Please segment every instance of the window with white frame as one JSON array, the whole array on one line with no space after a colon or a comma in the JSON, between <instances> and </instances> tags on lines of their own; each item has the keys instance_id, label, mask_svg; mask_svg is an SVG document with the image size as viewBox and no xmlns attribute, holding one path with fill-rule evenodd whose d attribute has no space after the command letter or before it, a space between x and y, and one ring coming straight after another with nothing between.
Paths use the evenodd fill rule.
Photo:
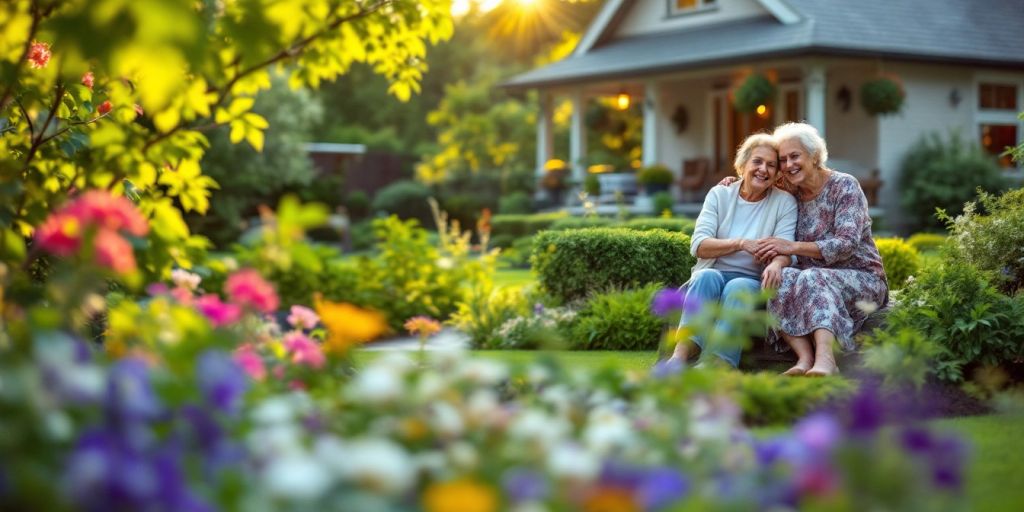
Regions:
<instances>
[{"instance_id":1,"label":"window with white frame","mask_svg":"<svg viewBox=\"0 0 1024 512\"><path fill-rule=\"evenodd\" d=\"M1023 138L1021 123L1017 116L1020 106L1021 87L1017 83L994 80L983 80L978 82L978 96L977 113L979 141L984 150L1000 159L1000 165L1008 169L1014 169L1014 163L1009 155L1005 154L1008 147L1016 146Z\"/></svg>"},{"instance_id":2,"label":"window with white frame","mask_svg":"<svg viewBox=\"0 0 1024 512\"><path fill-rule=\"evenodd\" d=\"M687 14L689 13L712 9L717 7L717 0L668 0L669 15Z\"/></svg>"}]
</instances>

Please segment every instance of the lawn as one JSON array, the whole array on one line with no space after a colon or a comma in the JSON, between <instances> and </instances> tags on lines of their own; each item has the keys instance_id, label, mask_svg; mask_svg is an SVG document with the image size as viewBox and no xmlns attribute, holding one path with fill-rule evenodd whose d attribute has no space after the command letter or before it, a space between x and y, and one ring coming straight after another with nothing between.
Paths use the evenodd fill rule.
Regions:
<instances>
[{"instance_id":1,"label":"lawn","mask_svg":"<svg viewBox=\"0 0 1024 512\"><path fill-rule=\"evenodd\" d=\"M499 287L521 287L535 282L535 277L530 269L518 269L504 268L496 271L494 277L495 284Z\"/></svg>"}]
</instances>

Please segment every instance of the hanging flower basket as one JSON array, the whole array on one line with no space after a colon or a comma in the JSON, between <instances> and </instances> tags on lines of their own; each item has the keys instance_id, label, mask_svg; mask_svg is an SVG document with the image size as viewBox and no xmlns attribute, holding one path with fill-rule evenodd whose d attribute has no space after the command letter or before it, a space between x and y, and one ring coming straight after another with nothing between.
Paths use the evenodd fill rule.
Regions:
<instances>
[{"instance_id":1,"label":"hanging flower basket","mask_svg":"<svg viewBox=\"0 0 1024 512\"><path fill-rule=\"evenodd\" d=\"M735 90L733 94L733 100L736 110L743 113L750 113L755 111L759 105L765 105L772 102L776 93L776 87L767 77L762 74L756 73L748 76Z\"/></svg>"},{"instance_id":2,"label":"hanging flower basket","mask_svg":"<svg viewBox=\"0 0 1024 512\"><path fill-rule=\"evenodd\" d=\"M868 113L874 115L885 115L899 112L905 99L905 92L900 82L896 78L882 77L864 83L861 88L861 104Z\"/></svg>"}]
</instances>

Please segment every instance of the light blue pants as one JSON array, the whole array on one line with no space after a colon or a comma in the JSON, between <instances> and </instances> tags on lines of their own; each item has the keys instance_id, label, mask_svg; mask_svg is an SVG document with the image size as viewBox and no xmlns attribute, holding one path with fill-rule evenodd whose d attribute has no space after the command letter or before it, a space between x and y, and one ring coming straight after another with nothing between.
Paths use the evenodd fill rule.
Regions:
<instances>
[{"instance_id":1,"label":"light blue pants","mask_svg":"<svg viewBox=\"0 0 1024 512\"><path fill-rule=\"evenodd\" d=\"M686 293L689 300L698 299L700 303L705 303L721 301L724 309L745 307L743 301L738 297L747 293L758 293L760 289L760 281L751 275L734 272L725 272L714 269L702 269L693 275ZM711 347L709 351L735 367L739 365L742 347ZM730 325L726 322L718 321L713 328L727 334L730 330ZM701 337L693 335L692 339L702 350L702 359L704 356L705 342ZM687 316L684 312L680 322L680 327L687 325Z\"/></svg>"}]
</instances>

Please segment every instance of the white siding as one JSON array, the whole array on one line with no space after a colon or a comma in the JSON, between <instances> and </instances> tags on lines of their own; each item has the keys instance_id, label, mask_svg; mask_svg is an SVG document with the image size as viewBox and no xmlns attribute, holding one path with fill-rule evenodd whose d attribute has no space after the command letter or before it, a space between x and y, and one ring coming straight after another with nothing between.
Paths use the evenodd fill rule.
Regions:
<instances>
[{"instance_id":1,"label":"white siding","mask_svg":"<svg viewBox=\"0 0 1024 512\"><path fill-rule=\"evenodd\" d=\"M881 176L885 183L880 192L880 204L885 210L887 228L897 231L903 231L906 224L900 212L900 194L898 188L902 160L907 150L926 134L936 132L945 136L952 132L959 132L966 140L974 142L977 137L974 122L974 105L977 101L976 92L972 90L974 70L970 68L913 64L886 63L885 72L900 77L907 95L902 111L898 114L880 117L878 131L878 160ZM951 92L955 87L963 99L955 108L949 100ZM855 92L859 95L859 83Z\"/></svg>"},{"instance_id":2,"label":"white siding","mask_svg":"<svg viewBox=\"0 0 1024 512\"><path fill-rule=\"evenodd\" d=\"M835 66L826 73L826 137L830 159L835 169L859 176L866 176L870 170L879 167L878 154L878 119L868 114L859 104L859 90L865 76L873 76L875 67L870 64L839 67ZM839 92L844 87L849 90L851 99L849 109L844 112L838 98Z\"/></svg>"},{"instance_id":3,"label":"white siding","mask_svg":"<svg viewBox=\"0 0 1024 512\"><path fill-rule=\"evenodd\" d=\"M669 16L669 0L639 0L634 3L616 31L616 37L638 35L679 29L765 15L769 12L755 0L717 0L717 7L705 11Z\"/></svg>"},{"instance_id":4,"label":"white siding","mask_svg":"<svg viewBox=\"0 0 1024 512\"><path fill-rule=\"evenodd\" d=\"M659 128L659 160L676 174L677 178L682 175L682 160L699 157L711 157L708 105L708 93L711 85L709 80L689 80L663 83L660 88L662 111ZM685 131L680 134L671 118L678 105L683 105L687 110L689 122Z\"/></svg>"}]
</instances>

